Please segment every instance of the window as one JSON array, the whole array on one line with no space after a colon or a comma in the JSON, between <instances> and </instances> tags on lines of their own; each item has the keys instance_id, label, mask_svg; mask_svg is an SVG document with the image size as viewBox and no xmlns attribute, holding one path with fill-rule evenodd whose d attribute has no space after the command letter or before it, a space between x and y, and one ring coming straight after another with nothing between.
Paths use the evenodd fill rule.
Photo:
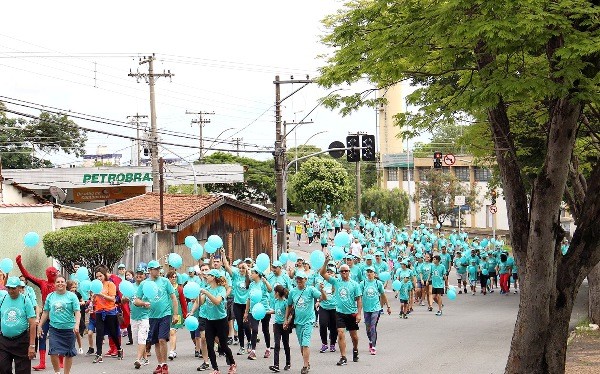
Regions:
<instances>
[{"instance_id":1,"label":"window","mask_svg":"<svg viewBox=\"0 0 600 374\"><path fill-rule=\"evenodd\" d=\"M490 180L491 178L491 170L477 167L474 169L475 177L475 181L480 182L486 182Z\"/></svg>"},{"instance_id":2,"label":"window","mask_svg":"<svg viewBox=\"0 0 600 374\"><path fill-rule=\"evenodd\" d=\"M456 176L459 181L464 182L469 182L470 178L469 167L464 167L460 166L462 167L454 167L454 171Z\"/></svg>"},{"instance_id":3,"label":"window","mask_svg":"<svg viewBox=\"0 0 600 374\"><path fill-rule=\"evenodd\" d=\"M398 181L398 169L396 168L387 168L388 177L387 180L390 181Z\"/></svg>"},{"instance_id":4,"label":"window","mask_svg":"<svg viewBox=\"0 0 600 374\"><path fill-rule=\"evenodd\" d=\"M423 167L418 168L418 169L420 181L427 181L428 177L428 173L431 169L432 168Z\"/></svg>"},{"instance_id":5,"label":"window","mask_svg":"<svg viewBox=\"0 0 600 374\"><path fill-rule=\"evenodd\" d=\"M402 180L404 181L408 181L409 179L409 174L410 176L410 181L414 181L414 169L408 168L402 168Z\"/></svg>"}]
</instances>

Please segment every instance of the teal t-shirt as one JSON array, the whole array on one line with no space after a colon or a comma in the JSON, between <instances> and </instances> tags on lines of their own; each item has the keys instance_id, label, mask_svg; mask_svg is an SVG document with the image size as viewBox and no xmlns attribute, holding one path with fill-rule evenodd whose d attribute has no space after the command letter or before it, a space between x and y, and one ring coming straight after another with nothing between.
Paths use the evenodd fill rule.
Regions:
<instances>
[{"instance_id":1,"label":"teal t-shirt","mask_svg":"<svg viewBox=\"0 0 600 374\"><path fill-rule=\"evenodd\" d=\"M497 273L501 274L505 274L509 273L509 268L510 264L508 260L505 262L499 261L498 264L499 272Z\"/></svg>"},{"instance_id":2,"label":"teal t-shirt","mask_svg":"<svg viewBox=\"0 0 600 374\"><path fill-rule=\"evenodd\" d=\"M350 269L350 278L357 283L362 281L364 279L363 274L363 268L362 264L354 264Z\"/></svg>"},{"instance_id":3,"label":"teal t-shirt","mask_svg":"<svg viewBox=\"0 0 600 374\"><path fill-rule=\"evenodd\" d=\"M287 299L279 299L275 298L272 304L273 305L274 315L274 323L277 324L283 324L285 321L285 314L288 302Z\"/></svg>"},{"instance_id":4,"label":"teal t-shirt","mask_svg":"<svg viewBox=\"0 0 600 374\"><path fill-rule=\"evenodd\" d=\"M408 279L406 282L402 281L401 284L399 292L399 299L402 300L408 300L410 296L410 291L412 290L413 286L412 281L411 283Z\"/></svg>"},{"instance_id":5,"label":"teal t-shirt","mask_svg":"<svg viewBox=\"0 0 600 374\"><path fill-rule=\"evenodd\" d=\"M34 290L31 286L26 286L25 289L25 295L30 298L30 300L34 308L37 306L37 297Z\"/></svg>"},{"instance_id":6,"label":"teal t-shirt","mask_svg":"<svg viewBox=\"0 0 600 374\"><path fill-rule=\"evenodd\" d=\"M363 310L365 312L373 312L380 311L382 307L381 305L380 296L384 293L383 284L381 281L375 279L374 281L366 280L361 283L362 292Z\"/></svg>"},{"instance_id":7,"label":"teal t-shirt","mask_svg":"<svg viewBox=\"0 0 600 374\"><path fill-rule=\"evenodd\" d=\"M420 266L419 271L422 281L429 281L431 280L431 276L432 268L433 264L431 263L425 262Z\"/></svg>"},{"instance_id":8,"label":"teal t-shirt","mask_svg":"<svg viewBox=\"0 0 600 374\"><path fill-rule=\"evenodd\" d=\"M466 264L466 263L462 257L460 258L455 258L454 261L454 265L458 274L462 274L466 273L467 267L462 265Z\"/></svg>"},{"instance_id":9,"label":"teal t-shirt","mask_svg":"<svg viewBox=\"0 0 600 374\"><path fill-rule=\"evenodd\" d=\"M347 281L333 277L330 277L328 282L332 284L335 288L334 298L336 306L336 312L344 314L354 314L358 312L356 298L361 296L362 294L359 284L351 279Z\"/></svg>"},{"instance_id":10,"label":"teal t-shirt","mask_svg":"<svg viewBox=\"0 0 600 374\"><path fill-rule=\"evenodd\" d=\"M222 301L217 305L212 302L208 296L205 296L205 301L203 305L205 306L205 318L209 320L218 320L223 319L227 317L226 308L227 301L226 300L226 288L222 286L218 286L214 288L210 287L206 289L209 293L216 297L222 296Z\"/></svg>"},{"instance_id":11,"label":"teal t-shirt","mask_svg":"<svg viewBox=\"0 0 600 374\"><path fill-rule=\"evenodd\" d=\"M150 302L149 318L161 318L173 314L171 295L175 293L175 290L171 284L166 278L159 276L155 281L149 278L141 282L137 290L136 296L144 301ZM147 282L155 282L158 289L158 293L156 297L150 299L144 295L144 284Z\"/></svg>"},{"instance_id":12,"label":"teal t-shirt","mask_svg":"<svg viewBox=\"0 0 600 374\"><path fill-rule=\"evenodd\" d=\"M322 308L326 310L334 310L336 309L336 305L334 297L334 291L333 287L331 283L327 282L323 279L321 279L322 284L323 282L324 288L324 292L326 296L326 299L321 299L320 304L320 308Z\"/></svg>"},{"instance_id":13,"label":"teal t-shirt","mask_svg":"<svg viewBox=\"0 0 600 374\"><path fill-rule=\"evenodd\" d=\"M75 312L80 310L79 300L73 292L67 291L63 295L53 292L48 295L45 302L43 310L49 312L50 326L51 326L57 329L73 329L75 325Z\"/></svg>"},{"instance_id":14,"label":"teal t-shirt","mask_svg":"<svg viewBox=\"0 0 600 374\"><path fill-rule=\"evenodd\" d=\"M396 273L395 279L402 280L403 280L404 277L408 277L410 282L412 279L413 275L412 270L411 270L407 268L405 269L399 268Z\"/></svg>"},{"instance_id":15,"label":"teal t-shirt","mask_svg":"<svg viewBox=\"0 0 600 374\"><path fill-rule=\"evenodd\" d=\"M141 307L136 306L134 302L137 297L135 296L139 287L140 286L135 283L133 285L135 290L134 295L130 303L131 316L130 317L132 320L139 321L150 318L149 317L149 308Z\"/></svg>"},{"instance_id":16,"label":"teal t-shirt","mask_svg":"<svg viewBox=\"0 0 600 374\"><path fill-rule=\"evenodd\" d=\"M248 290L246 284L246 276L240 275L239 269L233 268L231 279L232 277L233 301L236 304L246 304L248 297Z\"/></svg>"},{"instance_id":17,"label":"teal t-shirt","mask_svg":"<svg viewBox=\"0 0 600 374\"><path fill-rule=\"evenodd\" d=\"M387 272L389 271L389 267L387 263L387 262L382 260L381 262L374 261L374 267L376 271L377 274L379 274L382 272Z\"/></svg>"},{"instance_id":18,"label":"teal t-shirt","mask_svg":"<svg viewBox=\"0 0 600 374\"><path fill-rule=\"evenodd\" d=\"M448 253L441 253L439 254L440 258L440 264L444 266L446 270L449 270L450 268L451 255Z\"/></svg>"},{"instance_id":19,"label":"teal t-shirt","mask_svg":"<svg viewBox=\"0 0 600 374\"><path fill-rule=\"evenodd\" d=\"M468 275L469 281L476 281L477 279L477 273L478 269L476 265L469 265L467 271L468 271Z\"/></svg>"},{"instance_id":20,"label":"teal t-shirt","mask_svg":"<svg viewBox=\"0 0 600 374\"><path fill-rule=\"evenodd\" d=\"M295 309L294 323L298 325L312 324L315 320L315 314L314 309L315 299L319 298L321 294L314 286L309 286L302 290L296 287L291 291L287 300L287 304L293 306Z\"/></svg>"},{"instance_id":21,"label":"teal t-shirt","mask_svg":"<svg viewBox=\"0 0 600 374\"><path fill-rule=\"evenodd\" d=\"M3 336L10 338L16 337L26 331L29 327L28 319L36 317L32 302L29 297L19 294L16 299L12 299L9 294L2 297L0 309L1 331Z\"/></svg>"},{"instance_id":22,"label":"teal t-shirt","mask_svg":"<svg viewBox=\"0 0 600 374\"><path fill-rule=\"evenodd\" d=\"M445 286L444 277L446 273L446 269L445 266L440 263L439 265L432 264L431 269L431 282L433 288L444 288Z\"/></svg>"}]
</instances>

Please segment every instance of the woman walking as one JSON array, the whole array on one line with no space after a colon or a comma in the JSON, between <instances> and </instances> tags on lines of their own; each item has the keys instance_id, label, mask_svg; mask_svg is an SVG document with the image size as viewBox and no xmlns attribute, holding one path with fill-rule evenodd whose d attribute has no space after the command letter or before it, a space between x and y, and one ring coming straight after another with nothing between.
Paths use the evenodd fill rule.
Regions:
<instances>
[{"instance_id":1,"label":"woman walking","mask_svg":"<svg viewBox=\"0 0 600 374\"><path fill-rule=\"evenodd\" d=\"M72 364L72 358L78 354L75 348L76 333L78 335L80 316L80 308L79 301L74 293L67 291L67 285L65 277L58 275L55 281L55 291L49 294L46 299L39 325L43 325L46 321L50 320L49 335L49 341L50 349L48 350L55 374L60 372L59 355L64 357L64 373L69 374ZM42 335L42 330L39 330L38 335Z\"/></svg>"},{"instance_id":2,"label":"woman walking","mask_svg":"<svg viewBox=\"0 0 600 374\"><path fill-rule=\"evenodd\" d=\"M328 282L321 279L319 286L319 289L323 288L326 298L323 298L318 301L318 310L319 330L322 346L319 352L324 353L329 349L330 352L335 352L338 332L337 331L336 304L333 298L334 292L334 287ZM330 276L335 276L336 270L335 266L327 266L327 273ZM329 337L329 346L327 345L328 341L328 335Z\"/></svg>"},{"instance_id":3,"label":"woman walking","mask_svg":"<svg viewBox=\"0 0 600 374\"><path fill-rule=\"evenodd\" d=\"M251 333L250 328L247 322L244 322L244 314L248 297L248 290L247 286L249 281L248 265L244 262L239 262L236 269L231 267L226 257L223 257L223 263L226 270L231 275L233 295L233 310L234 318L237 323L238 329L238 338L240 346L237 356L247 354L245 343L245 337L248 344L251 339Z\"/></svg>"},{"instance_id":4,"label":"woman walking","mask_svg":"<svg viewBox=\"0 0 600 374\"><path fill-rule=\"evenodd\" d=\"M244 320L249 322L252 330L251 337L251 350L248 355L248 360L256 360L256 345L258 334L258 328L259 322L262 323L262 329L267 348L264 357L267 358L270 356L270 328L269 324L271 315L267 314L261 321L254 319L250 312L256 303L248 298L244 316ZM261 302L267 311L270 309L269 296L273 289L261 270L255 267L253 267L250 273L250 278L251 280L248 285L249 295L256 289L262 296Z\"/></svg>"},{"instance_id":5,"label":"woman walking","mask_svg":"<svg viewBox=\"0 0 600 374\"><path fill-rule=\"evenodd\" d=\"M369 351L371 355L376 355L377 331L377 327L381 312L382 306L386 304L388 316L391 312L391 309L384 291L383 283L375 278L376 275L374 267L366 267L367 279L361 283L365 326L366 326L367 336L369 340Z\"/></svg>"},{"instance_id":6,"label":"woman walking","mask_svg":"<svg viewBox=\"0 0 600 374\"><path fill-rule=\"evenodd\" d=\"M121 340L119 335L118 311L116 305L116 285L109 280L106 268L100 266L94 270L96 279L101 281L103 285L101 292L93 295L93 301L95 313L96 335L96 356L92 363L100 363L103 361L102 356L102 348L105 334L115 343L117 350L117 358L123 359L123 351L121 347Z\"/></svg>"},{"instance_id":7,"label":"woman walking","mask_svg":"<svg viewBox=\"0 0 600 374\"><path fill-rule=\"evenodd\" d=\"M288 291L283 285L277 285L274 289L274 294L275 296L273 304L274 323L273 327L274 337L274 358L273 365L268 367L272 372L280 372L279 364L280 346L282 341L283 343L284 351L286 359L284 370L289 370L291 366L290 348L289 341L290 329L284 329L283 327L285 320L285 316L287 305Z\"/></svg>"},{"instance_id":8,"label":"woman walking","mask_svg":"<svg viewBox=\"0 0 600 374\"><path fill-rule=\"evenodd\" d=\"M171 324L170 335L169 340L170 350L168 355L168 359L172 360L177 357L176 347L177 345L177 330L183 327L184 316L188 315L187 314L187 304L185 298L183 294L183 287L177 284L177 273L172 270L167 273L167 278L175 290L176 292L177 303L178 309L173 313L176 315L177 321Z\"/></svg>"}]
</instances>

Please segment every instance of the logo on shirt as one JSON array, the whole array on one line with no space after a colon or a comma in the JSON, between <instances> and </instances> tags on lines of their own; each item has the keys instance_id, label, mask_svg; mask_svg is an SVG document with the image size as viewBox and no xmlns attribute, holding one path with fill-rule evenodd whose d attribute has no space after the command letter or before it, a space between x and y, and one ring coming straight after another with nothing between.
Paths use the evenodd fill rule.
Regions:
<instances>
[{"instance_id":1,"label":"logo on shirt","mask_svg":"<svg viewBox=\"0 0 600 374\"><path fill-rule=\"evenodd\" d=\"M17 325L18 321L19 312L16 308L10 307L5 313L5 314L2 319L5 325L11 327Z\"/></svg>"},{"instance_id":2,"label":"logo on shirt","mask_svg":"<svg viewBox=\"0 0 600 374\"><path fill-rule=\"evenodd\" d=\"M348 299L349 291L347 288L343 287L339 289L339 295L341 299Z\"/></svg>"},{"instance_id":3,"label":"logo on shirt","mask_svg":"<svg viewBox=\"0 0 600 374\"><path fill-rule=\"evenodd\" d=\"M246 283L244 280L243 282L239 282L238 285L239 288L243 290L247 289L246 288Z\"/></svg>"},{"instance_id":4,"label":"logo on shirt","mask_svg":"<svg viewBox=\"0 0 600 374\"><path fill-rule=\"evenodd\" d=\"M54 303L54 309L55 313L66 313L66 308L64 304L62 302L58 301L59 302Z\"/></svg>"},{"instance_id":5,"label":"logo on shirt","mask_svg":"<svg viewBox=\"0 0 600 374\"><path fill-rule=\"evenodd\" d=\"M366 296L369 297L375 297L376 295L375 289L372 287L368 287L366 291Z\"/></svg>"},{"instance_id":6,"label":"logo on shirt","mask_svg":"<svg viewBox=\"0 0 600 374\"><path fill-rule=\"evenodd\" d=\"M299 309L303 309L307 307L307 304L304 298L302 297L300 297L297 302L297 306Z\"/></svg>"}]
</instances>

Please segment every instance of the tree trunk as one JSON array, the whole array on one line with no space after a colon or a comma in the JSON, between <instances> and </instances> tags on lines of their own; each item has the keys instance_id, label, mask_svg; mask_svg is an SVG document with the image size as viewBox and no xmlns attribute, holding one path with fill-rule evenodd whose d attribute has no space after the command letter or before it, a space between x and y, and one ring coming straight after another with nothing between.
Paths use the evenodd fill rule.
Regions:
<instances>
[{"instance_id":1,"label":"tree trunk","mask_svg":"<svg viewBox=\"0 0 600 374\"><path fill-rule=\"evenodd\" d=\"M589 293L589 317L592 322L596 324L600 324L600 262L592 270L588 275Z\"/></svg>"}]
</instances>

